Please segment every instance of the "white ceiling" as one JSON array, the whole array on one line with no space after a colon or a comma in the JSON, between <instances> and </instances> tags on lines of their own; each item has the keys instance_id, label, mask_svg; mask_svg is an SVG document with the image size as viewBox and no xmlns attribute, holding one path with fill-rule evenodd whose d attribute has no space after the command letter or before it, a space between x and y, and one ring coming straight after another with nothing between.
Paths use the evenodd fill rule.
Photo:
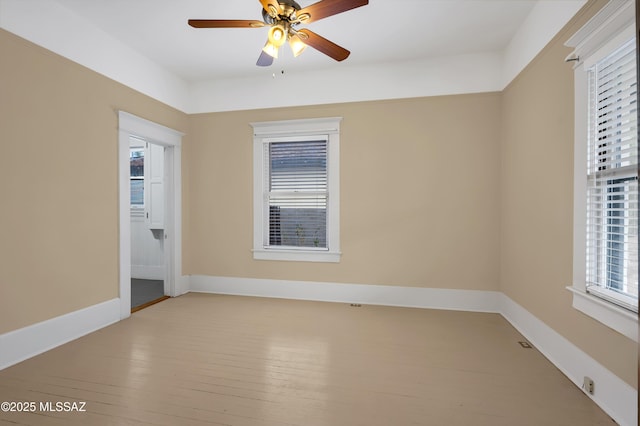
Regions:
<instances>
[{"instance_id":1,"label":"white ceiling","mask_svg":"<svg viewBox=\"0 0 640 426\"><path fill-rule=\"evenodd\" d=\"M351 64L372 64L391 61L400 62L439 56L447 56L479 52L492 52L504 50L532 8L536 0L371 0L368 5L309 24L307 27L351 51L351 55L346 61ZM186 24L189 18L218 19L261 19L262 7L258 0L89 0L56 0L93 24L162 66L188 81L252 74L263 72L255 63L265 42L268 28L248 29L194 29ZM288 49L282 48L280 60L274 62L273 69L289 68L297 70L337 67L343 65L309 48L301 57L293 58ZM299 4L304 8L317 0L299 0Z\"/></svg>"},{"instance_id":2,"label":"white ceiling","mask_svg":"<svg viewBox=\"0 0 640 426\"><path fill-rule=\"evenodd\" d=\"M348 73L352 86L369 70L380 73L372 82L387 87L407 70L410 78L418 79L422 69L429 76L428 65L446 58L484 57L466 71L493 75L498 65L509 68L508 61L528 62L586 0L370 0L368 5L310 23L306 27L351 51L351 56L343 62L338 62L310 48L296 59L284 45L278 58L270 68L257 67L255 63L266 40L267 28L195 29L187 25L187 19L261 19L261 4L256 0L0 0L0 13L2 27L55 51L74 60L129 85L126 80L96 68L115 66L96 56L96 49L113 54L106 44L107 39L115 41L161 69L192 92L196 86L225 87L223 81L243 81L238 97L249 81L282 74L297 75L323 75L338 80L341 73ZM185 110L195 110L180 101L161 100ZM494 81L508 82L515 75L501 76ZM303 8L317 0L297 0ZM476 91L495 90L492 83L481 87ZM137 89L150 94L142 80ZM29 4L33 11L41 11L39 18L29 12ZM525 51L527 58L517 59L520 50ZM47 19L46 13L55 13L56 19ZM226 109L211 105L200 109ZM523 65L517 63L515 71L519 72ZM447 75L443 68L436 75ZM74 55L73 49L86 53ZM56 17L65 15L66 22ZM259 107L267 105L257 104L247 107ZM57 2L59 10L51 8ZM491 64L483 71L483 64Z\"/></svg>"}]
</instances>

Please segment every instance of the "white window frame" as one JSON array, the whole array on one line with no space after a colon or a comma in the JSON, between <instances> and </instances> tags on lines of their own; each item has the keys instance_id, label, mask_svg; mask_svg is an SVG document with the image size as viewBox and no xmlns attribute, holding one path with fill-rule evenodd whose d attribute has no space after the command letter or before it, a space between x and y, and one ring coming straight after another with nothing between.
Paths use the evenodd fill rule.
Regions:
<instances>
[{"instance_id":1,"label":"white window frame","mask_svg":"<svg viewBox=\"0 0 640 426\"><path fill-rule=\"evenodd\" d=\"M635 36L635 8L632 0L610 2L565 43L575 49L566 59L574 63L575 112L574 175L573 284L566 288L573 293L573 307L633 340L638 342L638 321L636 313L588 292L586 288L586 233L587 177L586 172L588 141L588 70L592 64L607 56L624 43Z\"/></svg>"},{"instance_id":2,"label":"white window frame","mask_svg":"<svg viewBox=\"0 0 640 426\"><path fill-rule=\"evenodd\" d=\"M253 204L254 222L253 259L260 260L326 262L339 263L341 258L340 241L340 217L339 213L340 197L340 166L339 162L340 142L340 129L341 117L324 118L250 123L253 128L253 183L254 193ZM327 211L327 250L319 250L312 247L287 248L265 247L264 242L265 228L267 223L264 216L269 214L264 208L264 195L267 183L265 177L265 152L264 145L272 142L283 141L290 141L296 138L308 139L309 136L318 136L327 139L327 156L328 191L329 197Z\"/></svg>"}]
</instances>

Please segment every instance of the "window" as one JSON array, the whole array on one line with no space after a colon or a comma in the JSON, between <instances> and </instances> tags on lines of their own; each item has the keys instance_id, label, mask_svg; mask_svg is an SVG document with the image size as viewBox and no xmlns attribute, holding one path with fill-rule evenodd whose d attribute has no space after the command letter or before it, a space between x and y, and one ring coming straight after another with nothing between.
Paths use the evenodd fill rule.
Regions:
<instances>
[{"instance_id":1,"label":"window","mask_svg":"<svg viewBox=\"0 0 640 426\"><path fill-rule=\"evenodd\" d=\"M268 162L266 167L268 183L265 196L269 212L265 226L266 234L264 242L266 247L312 248L327 249L326 226L326 217L328 197L327 184L327 138L310 137L309 139L300 137L287 140L278 140L264 144L264 155Z\"/></svg>"},{"instance_id":2,"label":"window","mask_svg":"<svg viewBox=\"0 0 640 426\"><path fill-rule=\"evenodd\" d=\"M129 151L130 155L129 159L130 199L130 213L132 217L143 217L149 229L164 229L164 159L165 153L162 145L149 142L137 137L129 136L130 147Z\"/></svg>"},{"instance_id":3,"label":"window","mask_svg":"<svg viewBox=\"0 0 640 426\"><path fill-rule=\"evenodd\" d=\"M130 148L130 184L131 188L130 195L131 208L144 207L144 148Z\"/></svg>"},{"instance_id":4,"label":"window","mask_svg":"<svg viewBox=\"0 0 640 426\"><path fill-rule=\"evenodd\" d=\"M569 289L574 292L573 307L637 341L638 277L638 194L637 91L635 21L633 1L609 3L566 43L576 50L567 58L575 63L575 115L574 210L574 270L573 284Z\"/></svg>"},{"instance_id":5,"label":"window","mask_svg":"<svg viewBox=\"0 0 640 426\"><path fill-rule=\"evenodd\" d=\"M340 262L339 227L339 118L329 118L259 123L253 123L254 135L254 258L264 260Z\"/></svg>"},{"instance_id":6,"label":"window","mask_svg":"<svg viewBox=\"0 0 640 426\"><path fill-rule=\"evenodd\" d=\"M638 198L637 153L637 95L635 39L631 39L616 50L594 64L588 70L589 89L587 179L586 291L629 309L637 311L638 300Z\"/></svg>"}]
</instances>

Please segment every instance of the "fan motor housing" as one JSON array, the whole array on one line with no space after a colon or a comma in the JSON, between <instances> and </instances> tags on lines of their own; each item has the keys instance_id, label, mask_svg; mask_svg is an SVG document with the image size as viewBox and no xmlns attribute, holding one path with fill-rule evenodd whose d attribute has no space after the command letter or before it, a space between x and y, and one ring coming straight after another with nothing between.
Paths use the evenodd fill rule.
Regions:
<instances>
[{"instance_id":1,"label":"fan motor housing","mask_svg":"<svg viewBox=\"0 0 640 426\"><path fill-rule=\"evenodd\" d=\"M296 1L292 0L278 0L278 4L281 6L283 13L278 16L285 20L289 20L292 16L296 12L302 8ZM262 12L263 20L266 24L271 25L275 23L279 19L275 19L263 8Z\"/></svg>"}]
</instances>

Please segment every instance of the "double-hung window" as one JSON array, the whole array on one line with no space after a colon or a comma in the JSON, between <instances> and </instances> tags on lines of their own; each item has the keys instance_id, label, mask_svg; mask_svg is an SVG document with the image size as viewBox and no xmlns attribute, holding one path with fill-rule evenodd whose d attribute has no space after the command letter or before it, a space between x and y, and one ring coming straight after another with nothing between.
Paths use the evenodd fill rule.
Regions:
<instances>
[{"instance_id":1,"label":"double-hung window","mask_svg":"<svg viewBox=\"0 0 640 426\"><path fill-rule=\"evenodd\" d=\"M574 294L574 307L633 339L637 339L638 284L638 198L637 59L633 1L610 2L566 43L576 50L567 58L575 63L575 88L576 104L574 182L574 281L570 289Z\"/></svg>"},{"instance_id":2,"label":"double-hung window","mask_svg":"<svg viewBox=\"0 0 640 426\"><path fill-rule=\"evenodd\" d=\"M130 200L131 214L134 216L144 217L145 201L145 178L145 141L135 138L130 138Z\"/></svg>"},{"instance_id":3,"label":"double-hung window","mask_svg":"<svg viewBox=\"0 0 640 426\"><path fill-rule=\"evenodd\" d=\"M144 149L136 148L130 148L130 170L131 192L130 194L131 198L131 207L142 207L144 204Z\"/></svg>"},{"instance_id":4,"label":"double-hung window","mask_svg":"<svg viewBox=\"0 0 640 426\"><path fill-rule=\"evenodd\" d=\"M254 259L275 260L338 262L340 258L339 227L339 118L299 120L259 123L252 123L254 130Z\"/></svg>"},{"instance_id":5,"label":"double-hung window","mask_svg":"<svg viewBox=\"0 0 640 426\"><path fill-rule=\"evenodd\" d=\"M638 301L638 186L637 163L637 94L636 71L636 39L631 39L588 68L589 90L587 177L586 289L593 294L637 312Z\"/></svg>"}]
</instances>

